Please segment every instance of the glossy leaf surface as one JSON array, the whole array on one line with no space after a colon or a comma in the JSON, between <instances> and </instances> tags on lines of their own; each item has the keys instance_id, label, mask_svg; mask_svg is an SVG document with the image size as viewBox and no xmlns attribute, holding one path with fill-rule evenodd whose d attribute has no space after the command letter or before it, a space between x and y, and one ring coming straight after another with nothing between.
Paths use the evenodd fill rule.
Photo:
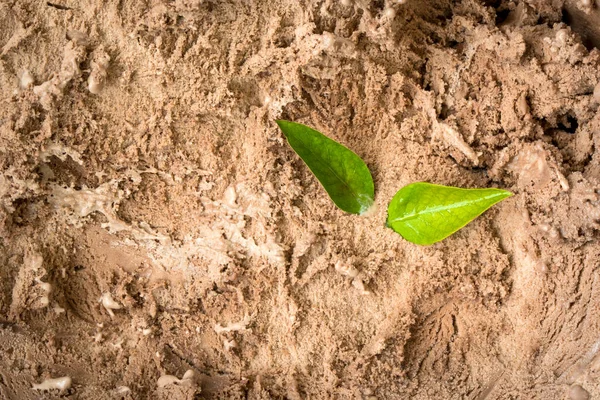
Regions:
<instances>
[{"instance_id":1,"label":"glossy leaf surface","mask_svg":"<svg viewBox=\"0 0 600 400\"><path fill-rule=\"evenodd\" d=\"M456 232L495 204L508 197L512 196L511 192L505 190L492 188L488 189L466 189L432 184L424 182L418 182L406 186L397 192L388 206L388 214L387 225L410 242L421 245L429 245L442 240Z\"/></svg>"},{"instance_id":2,"label":"glossy leaf surface","mask_svg":"<svg viewBox=\"0 0 600 400\"><path fill-rule=\"evenodd\" d=\"M286 137L290 145L306 164L322 185L336 205L345 212L356 214L362 214L370 208L374 200L374 183L368 167L360 157L346 147L315 130L304 125L288 121L278 120L277 123Z\"/></svg>"}]
</instances>

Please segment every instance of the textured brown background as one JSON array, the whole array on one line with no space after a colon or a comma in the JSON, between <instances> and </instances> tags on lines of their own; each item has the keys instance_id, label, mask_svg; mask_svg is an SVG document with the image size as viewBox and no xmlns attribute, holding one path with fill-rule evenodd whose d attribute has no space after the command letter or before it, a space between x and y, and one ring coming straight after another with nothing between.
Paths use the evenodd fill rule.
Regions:
<instances>
[{"instance_id":1,"label":"textured brown background","mask_svg":"<svg viewBox=\"0 0 600 400\"><path fill-rule=\"evenodd\" d=\"M373 1L63 1L52 6L40 0L0 1L0 365L0 398L144 399L240 398L583 399L600 397L600 232L600 52L572 31L560 1ZM384 226L387 203L399 188L414 180L466 187L503 187L516 193L453 236L429 248L412 245ZM275 117L308 123L351 148L367 162L375 179L378 211L366 219L339 212L277 130ZM32 391L32 383L67 375L74 384L66 393ZM191 368L195 380L157 388L160 375L181 376ZM120 306L112 318L99 300L109 294ZM575 2L568 6L591 19L597 11Z\"/></svg>"}]
</instances>

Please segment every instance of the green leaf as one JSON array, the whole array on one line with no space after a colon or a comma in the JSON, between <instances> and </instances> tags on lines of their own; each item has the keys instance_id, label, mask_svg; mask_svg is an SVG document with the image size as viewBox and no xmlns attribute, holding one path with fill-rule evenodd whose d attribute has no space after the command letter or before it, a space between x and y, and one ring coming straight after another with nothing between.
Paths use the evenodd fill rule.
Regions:
<instances>
[{"instance_id":1,"label":"green leaf","mask_svg":"<svg viewBox=\"0 0 600 400\"><path fill-rule=\"evenodd\" d=\"M388 214L387 225L410 242L421 245L429 245L442 240L462 228L489 208L504 199L513 195L510 191L492 188L488 189L467 189L437 185L424 182L419 182L407 185L397 192L388 206Z\"/></svg>"},{"instance_id":2,"label":"green leaf","mask_svg":"<svg viewBox=\"0 0 600 400\"><path fill-rule=\"evenodd\" d=\"M339 143L327 137L321 133L305 125L283 120L276 120L277 123L286 137L290 145L306 164L320 182L336 205L344 211L355 214L362 214L370 208L374 201L374 184L369 169L361 158L353 152Z\"/></svg>"}]
</instances>

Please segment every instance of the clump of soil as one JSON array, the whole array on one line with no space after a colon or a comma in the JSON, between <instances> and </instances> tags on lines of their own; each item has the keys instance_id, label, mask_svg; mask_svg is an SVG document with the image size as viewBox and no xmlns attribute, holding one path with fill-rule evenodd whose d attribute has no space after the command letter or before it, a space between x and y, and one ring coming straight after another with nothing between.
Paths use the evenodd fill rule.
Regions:
<instances>
[{"instance_id":1,"label":"clump of soil","mask_svg":"<svg viewBox=\"0 0 600 400\"><path fill-rule=\"evenodd\" d=\"M598 12L592 2L495 1L455 0L267 2L193 0L24 2L0 3L0 283L0 397L8 399L67 398L87 399L300 398L473 398L586 399L600 396L600 241L600 51L594 47L594 28L576 21L594 21ZM414 246L384 226L387 202L400 187L416 180L463 187L503 187L516 193L447 240L429 247ZM368 163L376 182L378 212L366 219L341 213L287 144L273 120L278 117L308 124L350 147ZM64 389L33 390L32 385L68 376Z\"/></svg>"}]
</instances>

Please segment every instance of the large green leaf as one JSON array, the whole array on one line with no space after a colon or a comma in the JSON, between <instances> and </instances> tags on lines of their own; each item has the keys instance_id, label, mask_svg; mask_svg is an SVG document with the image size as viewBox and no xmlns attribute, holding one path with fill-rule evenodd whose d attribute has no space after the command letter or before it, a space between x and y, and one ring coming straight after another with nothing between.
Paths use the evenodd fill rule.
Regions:
<instances>
[{"instance_id":1,"label":"large green leaf","mask_svg":"<svg viewBox=\"0 0 600 400\"><path fill-rule=\"evenodd\" d=\"M407 185L398 191L388 206L388 214L387 225L410 242L421 245L429 245L442 240L460 229L495 204L512 195L509 191L494 188L486 189L466 189L437 185L424 182L420 182Z\"/></svg>"},{"instance_id":2,"label":"large green leaf","mask_svg":"<svg viewBox=\"0 0 600 400\"><path fill-rule=\"evenodd\" d=\"M361 214L368 210L374 201L374 184L369 169L361 158L353 152L339 143L327 137L321 133L305 125L283 120L276 120L277 123L283 132L291 146L307 165L320 182L336 205L344 211L355 214Z\"/></svg>"}]
</instances>

